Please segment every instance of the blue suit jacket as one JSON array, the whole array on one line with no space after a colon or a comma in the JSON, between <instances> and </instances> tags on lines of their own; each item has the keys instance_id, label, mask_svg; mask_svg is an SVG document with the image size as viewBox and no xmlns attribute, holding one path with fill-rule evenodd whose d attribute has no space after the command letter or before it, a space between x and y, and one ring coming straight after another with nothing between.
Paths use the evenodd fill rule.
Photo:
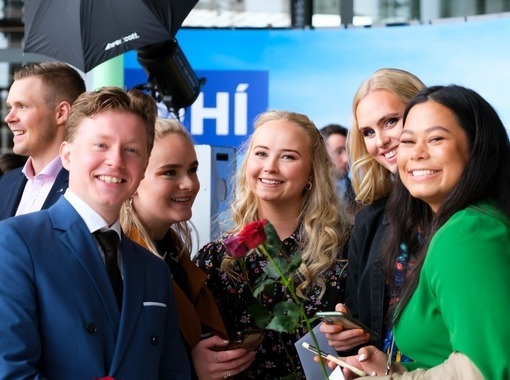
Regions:
<instances>
[{"instance_id":1,"label":"blue suit jacket","mask_svg":"<svg viewBox=\"0 0 510 380\"><path fill-rule=\"evenodd\" d=\"M106 269L93 238L82 219L63 196L50 209L11 218L0 222L0 318L0 379L49 379L56 380L83 379L90 380L109 375L117 379L190 379L188 359L181 338L168 267L163 261L123 235L121 243L124 285L122 313L119 311Z\"/></svg>"},{"instance_id":2,"label":"blue suit jacket","mask_svg":"<svg viewBox=\"0 0 510 380\"><path fill-rule=\"evenodd\" d=\"M21 199L27 180L26 176L22 172L22 167L10 171L1 177L0 178L0 220L3 220L15 215L17 209ZM46 209L55 203L65 191L68 187L69 173L66 169L62 168L58 174L54 183L43 205L42 209Z\"/></svg>"}]
</instances>

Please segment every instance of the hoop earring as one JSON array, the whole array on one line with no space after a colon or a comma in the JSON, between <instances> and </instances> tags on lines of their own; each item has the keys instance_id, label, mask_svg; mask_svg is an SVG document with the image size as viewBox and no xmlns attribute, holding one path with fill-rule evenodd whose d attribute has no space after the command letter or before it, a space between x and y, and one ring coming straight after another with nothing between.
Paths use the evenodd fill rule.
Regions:
<instances>
[{"instance_id":1,"label":"hoop earring","mask_svg":"<svg viewBox=\"0 0 510 380\"><path fill-rule=\"evenodd\" d=\"M307 191L310 191L312 189L313 185L312 181L308 181L306 184L304 189Z\"/></svg>"},{"instance_id":2,"label":"hoop earring","mask_svg":"<svg viewBox=\"0 0 510 380\"><path fill-rule=\"evenodd\" d=\"M133 212L133 197L130 197L128 200L128 204L125 209L126 215L128 215Z\"/></svg>"}]
</instances>

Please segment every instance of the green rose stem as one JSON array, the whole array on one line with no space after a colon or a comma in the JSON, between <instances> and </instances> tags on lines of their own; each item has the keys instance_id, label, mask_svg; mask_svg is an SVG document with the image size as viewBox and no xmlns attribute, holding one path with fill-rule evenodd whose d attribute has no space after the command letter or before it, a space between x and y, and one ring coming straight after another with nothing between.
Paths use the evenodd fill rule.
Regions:
<instances>
[{"instance_id":1,"label":"green rose stem","mask_svg":"<svg viewBox=\"0 0 510 380\"><path fill-rule=\"evenodd\" d=\"M278 336L280 342L287 357L287 358L291 359L291 355L287 348L287 347L282 337L280 332L276 332L276 333ZM289 360L290 364L292 368L293 374L293 379L297 379L297 370L295 365L293 361L291 360ZM285 380L289 379L290 380L290 375L288 375L283 378L282 378L279 380L285 379Z\"/></svg>"},{"instance_id":2,"label":"green rose stem","mask_svg":"<svg viewBox=\"0 0 510 380\"><path fill-rule=\"evenodd\" d=\"M320 354L320 348L316 337L313 331L313 328L307 316L299 298L295 291L293 284L291 279L287 278L280 268L273 259L273 258L266 249L265 245L261 245L256 248L264 254L273 265L273 266L277 271L280 276L283 285L288 289L290 293L292 298L297 305L300 305L300 314L302 318L305 322L307 328L311 335L314 344L317 348L319 352L319 358L321 369L326 380L329 379L328 373L327 373L324 362Z\"/></svg>"},{"instance_id":3,"label":"green rose stem","mask_svg":"<svg viewBox=\"0 0 510 380\"><path fill-rule=\"evenodd\" d=\"M282 338L281 333L277 331L275 331L285 353L288 358L291 358L290 352L288 350L285 343ZM244 261L239 261L242 271L246 279L249 279L248 278L248 273L246 267L246 265ZM297 378L297 369L292 360L289 360L290 365L291 365L294 376L294 378ZM248 280L246 282L246 283L252 294L254 294L254 289L251 285ZM287 377L283 378L287 380ZM260 301L258 301L261 305Z\"/></svg>"}]
</instances>

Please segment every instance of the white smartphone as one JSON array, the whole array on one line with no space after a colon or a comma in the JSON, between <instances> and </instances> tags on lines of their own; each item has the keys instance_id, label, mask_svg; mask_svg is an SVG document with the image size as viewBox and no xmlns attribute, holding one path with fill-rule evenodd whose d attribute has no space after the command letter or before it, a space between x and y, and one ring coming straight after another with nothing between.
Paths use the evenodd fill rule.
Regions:
<instances>
[{"instance_id":1,"label":"white smartphone","mask_svg":"<svg viewBox=\"0 0 510 380\"><path fill-rule=\"evenodd\" d=\"M367 376L367 374L363 371L346 362L341 359L330 354L328 354L322 351L320 351L320 356L325 359L331 361L335 363L341 367L344 367L350 370L359 376ZM303 342L302 345L304 348L312 352L317 355L319 355L319 350L315 347L306 342Z\"/></svg>"}]
</instances>

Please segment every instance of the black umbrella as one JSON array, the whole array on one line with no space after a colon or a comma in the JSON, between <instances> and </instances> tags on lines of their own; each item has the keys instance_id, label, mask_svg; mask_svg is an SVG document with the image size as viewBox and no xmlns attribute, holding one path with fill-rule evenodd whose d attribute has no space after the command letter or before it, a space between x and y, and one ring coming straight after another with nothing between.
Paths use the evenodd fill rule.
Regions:
<instances>
[{"instance_id":1,"label":"black umbrella","mask_svg":"<svg viewBox=\"0 0 510 380\"><path fill-rule=\"evenodd\" d=\"M140 48L147 45L165 41L173 38L184 20L198 0L25 0L24 12L25 22L25 40L24 51L42 54L68 63L85 72L106 61L127 51Z\"/></svg>"}]
</instances>

